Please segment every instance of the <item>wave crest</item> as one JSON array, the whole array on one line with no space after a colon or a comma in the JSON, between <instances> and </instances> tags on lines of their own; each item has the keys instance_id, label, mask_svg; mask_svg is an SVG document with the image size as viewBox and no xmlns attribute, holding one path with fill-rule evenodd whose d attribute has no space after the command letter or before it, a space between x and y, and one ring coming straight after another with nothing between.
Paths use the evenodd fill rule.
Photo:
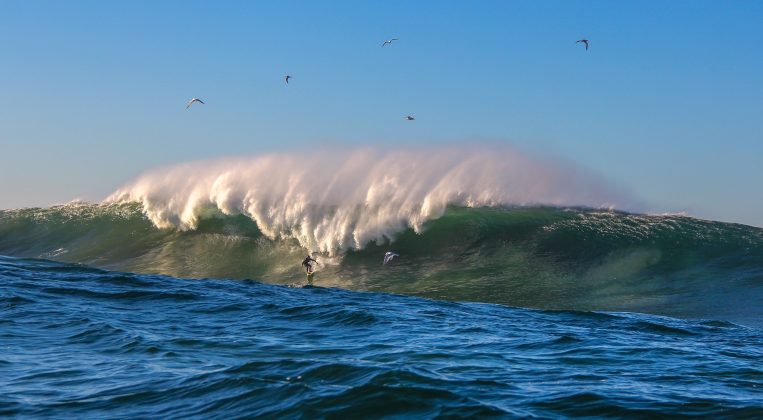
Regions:
<instances>
[{"instance_id":1,"label":"wave crest","mask_svg":"<svg viewBox=\"0 0 763 420\"><path fill-rule=\"evenodd\" d=\"M276 154L195 162L149 171L113 193L105 202L140 202L148 218L159 228L196 229L201 214L212 210L228 215L243 214L255 221L263 234L272 239L293 237L308 250L335 254L351 249L360 249L369 243L390 240L408 227L419 233L427 221L441 216L449 205L469 207L546 205L628 209L630 201L594 175L570 165L530 156L507 147L456 147L398 150L358 149Z\"/></svg>"}]
</instances>

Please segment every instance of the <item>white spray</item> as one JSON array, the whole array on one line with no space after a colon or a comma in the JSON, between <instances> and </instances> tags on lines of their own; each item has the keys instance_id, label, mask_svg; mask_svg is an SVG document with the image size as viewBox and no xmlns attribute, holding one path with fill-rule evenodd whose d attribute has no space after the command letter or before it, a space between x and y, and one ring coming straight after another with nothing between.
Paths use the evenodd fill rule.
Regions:
<instances>
[{"instance_id":1,"label":"white spray","mask_svg":"<svg viewBox=\"0 0 763 420\"><path fill-rule=\"evenodd\" d=\"M455 147L393 150L361 149L335 149L307 154L274 154L188 163L147 172L111 195L106 202L140 202L151 221L159 228L195 229L200 209L214 208L228 215L243 214L253 219L264 234L271 238L296 238L304 248L334 255L350 248L360 249L369 242L389 240L408 227L420 233L425 222L442 215L448 205L473 207L542 205L628 208L624 198L596 177L571 166L530 157L507 147L470 147Z\"/></svg>"}]
</instances>

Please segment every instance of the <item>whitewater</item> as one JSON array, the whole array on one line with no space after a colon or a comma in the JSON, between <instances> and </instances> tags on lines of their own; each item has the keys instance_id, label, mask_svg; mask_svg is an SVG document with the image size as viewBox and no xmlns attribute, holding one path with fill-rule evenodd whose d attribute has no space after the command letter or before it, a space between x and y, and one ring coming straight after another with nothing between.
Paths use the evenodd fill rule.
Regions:
<instances>
[{"instance_id":1,"label":"whitewater","mask_svg":"<svg viewBox=\"0 0 763 420\"><path fill-rule=\"evenodd\" d=\"M631 209L632 205L627 198L593 175L567 164L529 156L507 147L452 146L414 149L384 150L368 148L323 150L304 154L279 154L188 163L148 172L111 195L105 202L140 202L150 220L159 228L195 229L201 213L209 209L228 215L242 214L254 220L261 232L270 238L294 238L306 249L334 255L350 249L360 249L369 243L387 241L408 227L419 233L427 221L440 217L448 206L482 207L539 205Z\"/></svg>"}]
</instances>

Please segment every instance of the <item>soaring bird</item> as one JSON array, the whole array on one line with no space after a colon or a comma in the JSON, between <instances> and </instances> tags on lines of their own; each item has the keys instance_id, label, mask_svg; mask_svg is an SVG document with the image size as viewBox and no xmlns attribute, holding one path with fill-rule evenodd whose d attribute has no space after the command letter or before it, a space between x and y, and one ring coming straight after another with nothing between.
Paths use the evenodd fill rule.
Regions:
<instances>
[{"instance_id":1,"label":"soaring bird","mask_svg":"<svg viewBox=\"0 0 763 420\"><path fill-rule=\"evenodd\" d=\"M383 266L384 265L385 265L391 261L392 261L393 258L399 256L399 255L393 252L386 252L384 256Z\"/></svg>"},{"instance_id":2,"label":"soaring bird","mask_svg":"<svg viewBox=\"0 0 763 420\"><path fill-rule=\"evenodd\" d=\"M197 102L201 104L205 104L201 99L197 98L192 98L187 104L187 105L186 109L190 108L193 103Z\"/></svg>"},{"instance_id":3,"label":"soaring bird","mask_svg":"<svg viewBox=\"0 0 763 420\"><path fill-rule=\"evenodd\" d=\"M287 74L286 76L285 74L284 80L285 78L285 83L288 85L290 77L291 78L293 77Z\"/></svg>"},{"instance_id":4,"label":"soaring bird","mask_svg":"<svg viewBox=\"0 0 763 420\"><path fill-rule=\"evenodd\" d=\"M588 50L589 46L589 40L585 39L581 39L581 40L576 41L576 43L581 43L581 42L585 44L585 49Z\"/></svg>"},{"instance_id":5,"label":"soaring bird","mask_svg":"<svg viewBox=\"0 0 763 420\"><path fill-rule=\"evenodd\" d=\"M386 40L383 42L382 47L383 47L389 44L392 44L393 41L397 41L399 39L395 38L391 38L393 39Z\"/></svg>"},{"instance_id":6,"label":"soaring bird","mask_svg":"<svg viewBox=\"0 0 763 420\"><path fill-rule=\"evenodd\" d=\"M403 118L407 119L405 120L412 121L416 119L412 116L408 115Z\"/></svg>"}]
</instances>

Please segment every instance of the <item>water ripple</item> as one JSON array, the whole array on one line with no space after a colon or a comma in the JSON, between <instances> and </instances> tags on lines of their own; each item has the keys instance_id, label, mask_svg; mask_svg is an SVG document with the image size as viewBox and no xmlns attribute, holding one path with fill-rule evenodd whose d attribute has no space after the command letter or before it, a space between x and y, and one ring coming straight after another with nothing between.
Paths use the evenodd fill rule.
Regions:
<instances>
[{"instance_id":1,"label":"water ripple","mask_svg":"<svg viewBox=\"0 0 763 420\"><path fill-rule=\"evenodd\" d=\"M525 310L496 305L437 301L379 293L359 293L327 288L287 288L249 281L189 280L108 272L41 261L0 258L0 416L102 418L207 417L425 417L667 417L684 416L763 417L763 372L758 364L763 354L763 333L757 329L714 320L689 321L630 313Z\"/></svg>"}]
</instances>

